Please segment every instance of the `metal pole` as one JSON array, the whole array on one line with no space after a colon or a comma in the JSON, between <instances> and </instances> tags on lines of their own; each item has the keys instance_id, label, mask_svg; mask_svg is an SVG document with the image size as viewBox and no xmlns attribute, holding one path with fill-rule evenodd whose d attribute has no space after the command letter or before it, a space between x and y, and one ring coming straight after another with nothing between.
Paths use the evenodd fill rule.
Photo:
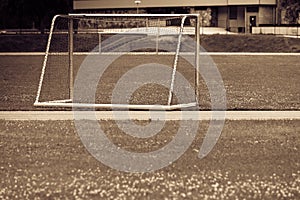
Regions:
<instances>
[{"instance_id":1,"label":"metal pole","mask_svg":"<svg viewBox=\"0 0 300 200\"><path fill-rule=\"evenodd\" d=\"M102 43L101 39L102 41L102 36L100 31L98 32L99 38L98 36L99 40L98 38L99 42L99 48L98 46L99 50L99 55L101 53L102 49Z\"/></svg>"},{"instance_id":2,"label":"metal pole","mask_svg":"<svg viewBox=\"0 0 300 200\"><path fill-rule=\"evenodd\" d=\"M73 18L71 18L73 17L69 18L69 29L68 33L69 43L68 51L69 67L69 85L69 98L72 99L73 99L73 89L74 85L73 68L73 60L74 42L73 37L74 35Z\"/></svg>"},{"instance_id":3,"label":"metal pole","mask_svg":"<svg viewBox=\"0 0 300 200\"><path fill-rule=\"evenodd\" d=\"M159 42L160 28L160 19L159 17L157 21L158 23L157 29L156 42L156 54L158 54L159 50Z\"/></svg>"},{"instance_id":4,"label":"metal pole","mask_svg":"<svg viewBox=\"0 0 300 200\"><path fill-rule=\"evenodd\" d=\"M146 21L146 30L148 33L149 23L149 18L147 16Z\"/></svg>"},{"instance_id":5,"label":"metal pole","mask_svg":"<svg viewBox=\"0 0 300 200\"><path fill-rule=\"evenodd\" d=\"M38 103L40 98L42 87L44 79L44 77L48 60L48 58L50 50L50 45L52 40L52 36L54 31L55 23L57 18L61 16L59 15L57 15L53 17L51 24L51 26L47 43L45 56L44 58L42 70L40 77L36 99L34 105Z\"/></svg>"},{"instance_id":6,"label":"metal pole","mask_svg":"<svg viewBox=\"0 0 300 200\"><path fill-rule=\"evenodd\" d=\"M177 46L174 61L173 66L173 70L172 75L170 88L169 92L168 105L171 105L172 100L173 96L174 87L175 79L178 63L180 51L182 36L184 29L184 24L187 17L188 16L184 16L181 20L181 24L179 33L178 38Z\"/></svg>"},{"instance_id":7,"label":"metal pole","mask_svg":"<svg viewBox=\"0 0 300 200\"><path fill-rule=\"evenodd\" d=\"M245 29L244 32L246 35L247 31L247 8L245 5L244 12L244 19L245 17L244 22Z\"/></svg>"},{"instance_id":8,"label":"metal pole","mask_svg":"<svg viewBox=\"0 0 300 200\"><path fill-rule=\"evenodd\" d=\"M200 36L200 25L201 27L200 20L200 15L198 15L196 19L196 25L195 32L196 40L195 57L195 63L196 67L195 74L195 88L196 102L200 103L198 101L200 98L199 93L200 77L199 72L200 74L200 47L201 43Z\"/></svg>"},{"instance_id":9,"label":"metal pole","mask_svg":"<svg viewBox=\"0 0 300 200\"><path fill-rule=\"evenodd\" d=\"M299 13L299 18L297 20L297 38L299 38L299 22L300 18L299 20L300 16L300 15Z\"/></svg>"},{"instance_id":10,"label":"metal pole","mask_svg":"<svg viewBox=\"0 0 300 200\"><path fill-rule=\"evenodd\" d=\"M139 4L141 4L141 0L135 0L134 2L136 5L136 13L139 14Z\"/></svg>"}]
</instances>

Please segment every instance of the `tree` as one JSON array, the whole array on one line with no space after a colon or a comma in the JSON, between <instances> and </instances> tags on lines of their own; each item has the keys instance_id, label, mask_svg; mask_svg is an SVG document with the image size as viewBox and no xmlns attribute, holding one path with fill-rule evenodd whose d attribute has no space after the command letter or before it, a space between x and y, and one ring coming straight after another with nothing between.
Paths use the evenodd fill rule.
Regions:
<instances>
[{"instance_id":1,"label":"tree","mask_svg":"<svg viewBox=\"0 0 300 200\"><path fill-rule=\"evenodd\" d=\"M24 3L25 5L24 0L9 0L7 6L7 10L6 17L8 20L11 16L12 21L9 22L12 23L13 23L12 26L13 27L17 26L20 30L24 27Z\"/></svg>"},{"instance_id":2,"label":"tree","mask_svg":"<svg viewBox=\"0 0 300 200\"><path fill-rule=\"evenodd\" d=\"M64 14L68 13L72 11L73 0L0 0L0 28L19 28L20 30L24 28L31 28L34 23L36 27L40 29L43 34L45 28L48 28L51 22L52 17L57 14Z\"/></svg>"},{"instance_id":3,"label":"tree","mask_svg":"<svg viewBox=\"0 0 300 200\"><path fill-rule=\"evenodd\" d=\"M6 17L8 14L7 15L8 0L0 0L0 29L5 29L6 27L7 20Z\"/></svg>"},{"instance_id":4,"label":"tree","mask_svg":"<svg viewBox=\"0 0 300 200\"><path fill-rule=\"evenodd\" d=\"M286 12L285 19L291 24L297 24L299 20L300 8L300 1L298 0L281 0L281 7L286 10Z\"/></svg>"},{"instance_id":5,"label":"tree","mask_svg":"<svg viewBox=\"0 0 300 200\"><path fill-rule=\"evenodd\" d=\"M38 0L27 0L28 3L26 5L27 12L30 16L32 20L38 24L38 26L42 33L44 32L45 27L49 27L52 17L57 14L65 14L71 11L72 9L72 0L42 0L44 1Z\"/></svg>"}]
</instances>

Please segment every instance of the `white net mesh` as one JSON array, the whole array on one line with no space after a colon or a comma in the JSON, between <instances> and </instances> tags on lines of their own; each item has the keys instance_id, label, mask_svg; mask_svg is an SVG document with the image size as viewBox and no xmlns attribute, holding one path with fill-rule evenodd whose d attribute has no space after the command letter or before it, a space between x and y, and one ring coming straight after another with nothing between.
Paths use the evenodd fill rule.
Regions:
<instances>
[{"instance_id":1,"label":"white net mesh","mask_svg":"<svg viewBox=\"0 0 300 200\"><path fill-rule=\"evenodd\" d=\"M195 39L196 25L196 15L90 15L70 15L68 16L56 16L53 20L47 48L35 105L40 106L68 106L67 103L78 103L94 105L112 104L155 105L170 105L179 103L177 97L173 95L176 84L176 73L181 73L189 82L192 86L196 88L196 84L195 67L190 63L184 59L180 59L180 54L185 54L194 57L190 59L195 61L195 57L197 51ZM169 76L163 79L169 87L163 86L149 82L145 83L139 88L124 102L113 102L112 97L113 91L120 78L128 72L138 66L143 65L153 63L167 66L171 69ZM96 60L97 65L97 69L102 67L101 64L108 60L113 61L107 67L101 76L97 81L97 85L93 99L78 99L74 102L73 95L74 92L73 85L80 70L89 60ZM195 96L186 101L195 101ZM184 90L178 83L177 89ZM90 86L86 85L87 91Z\"/></svg>"}]
</instances>

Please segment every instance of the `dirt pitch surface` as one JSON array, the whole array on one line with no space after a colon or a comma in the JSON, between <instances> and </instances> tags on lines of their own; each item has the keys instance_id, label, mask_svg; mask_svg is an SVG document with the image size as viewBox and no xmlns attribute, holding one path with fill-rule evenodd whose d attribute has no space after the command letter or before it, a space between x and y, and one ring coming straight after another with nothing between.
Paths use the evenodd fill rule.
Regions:
<instances>
[{"instance_id":1,"label":"dirt pitch surface","mask_svg":"<svg viewBox=\"0 0 300 200\"><path fill-rule=\"evenodd\" d=\"M151 173L126 173L115 170L99 162L88 153L77 134L73 121L20 121L0 120L0 149L1 153L0 166L0 199L300 199L300 120L244 121L233 121L227 120L221 136L217 144L209 155L203 159L198 158L199 150L209 126L209 121L200 121L198 133L191 146L178 160L167 167ZM220 56L212 56L222 76L227 94L227 107L231 110L300 110L299 97L300 73L299 56ZM43 56L0 56L0 73L0 110L44 110L33 107L40 74ZM119 129L114 121L108 120L99 122L106 135L119 147L134 152L148 152L156 150L166 145L171 141L179 126L179 121L167 121L163 131L149 139L138 139L125 134ZM203 84L200 101L201 109L210 110L210 101L209 96ZM146 125L150 121L134 121L140 125ZM61 88L57 85L54 89ZM140 95L142 99L146 95ZM122 121L126 124L130 121Z\"/></svg>"},{"instance_id":2,"label":"dirt pitch surface","mask_svg":"<svg viewBox=\"0 0 300 200\"><path fill-rule=\"evenodd\" d=\"M281 199L300 199L300 154L299 120L277 121L226 121L220 140L210 154L201 161L198 157L198 153L209 124L209 121L202 121L199 125L198 134L190 147L180 159L166 168L150 173L137 174L120 172L103 165L92 157L83 146L76 132L72 121L10 121L0 120L0 149L2 153L0 163L0 199L127 199ZM120 147L131 151L142 152L153 151L169 142L178 127L178 122L174 121L169 123L163 134L158 137L152 137L147 140L125 137L113 121L100 121L101 127L113 142ZM149 122L138 122L142 124Z\"/></svg>"},{"instance_id":3,"label":"dirt pitch surface","mask_svg":"<svg viewBox=\"0 0 300 200\"><path fill-rule=\"evenodd\" d=\"M223 79L227 97L227 110L298 110L300 107L299 101L300 97L299 89L300 81L300 67L299 56L280 56L276 55L260 56L256 55L252 56L223 55L212 56L221 74ZM1 71L0 78L0 82L1 86L0 91L0 110L38 110L32 106L36 96L43 59L43 56L0 56L0 67ZM140 61L154 62L173 63L170 57L162 59L149 56L131 60L127 58L114 63L121 64L127 64L133 67L144 62ZM58 94L60 89L66 87L67 83L61 85L61 80L65 73L59 73L55 70L50 77L53 84L48 88L52 90L47 95L54 95ZM200 109L208 111L211 107L209 93L202 79L199 99L200 105ZM142 93L137 94L138 99L144 103L150 100L149 95L154 91L150 89L150 93L146 94ZM110 70L111 74L107 74L107 81L117 81L120 74ZM113 84L108 84L107 90L100 88L104 94L108 94L112 89ZM159 96L161 93L153 99L167 100L166 96ZM83 58L77 59L77 66L82 62ZM146 87L143 91L149 92ZM158 102L149 102L153 104ZM182 69L184 72L184 65Z\"/></svg>"}]
</instances>

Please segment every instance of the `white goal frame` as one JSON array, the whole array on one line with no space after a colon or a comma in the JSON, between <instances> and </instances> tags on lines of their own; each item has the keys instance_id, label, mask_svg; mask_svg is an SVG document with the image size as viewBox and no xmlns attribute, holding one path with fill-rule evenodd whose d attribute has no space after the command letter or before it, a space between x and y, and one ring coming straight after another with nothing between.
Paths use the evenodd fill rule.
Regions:
<instances>
[{"instance_id":1,"label":"white goal frame","mask_svg":"<svg viewBox=\"0 0 300 200\"><path fill-rule=\"evenodd\" d=\"M33 106L40 107L58 107L71 108L75 107L82 108L93 108L116 109L148 110L175 110L193 107L198 106L198 90L200 79L199 75L200 43L200 14L71 14L67 15L57 15L53 17L49 34L47 45L38 87L36 98ZM195 18L195 41L196 45L194 55L195 53L195 95L196 97L195 102L180 104L171 105L172 94L174 85L175 74L178 60L178 56L180 47L180 41L182 34L184 23L184 19L181 22L180 32L178 38L177 50L174 61L174 66L169 94L168 101L166 105L145 105L123 104L101 104L93 103L95 104L85 103L73 103L74 86L73 57L75 55L82 55L87 53L74 52L74 46L73 39L74 31L73 20L76 18L83 18L85 17L146 17L179 17L183 19L187 17L191 17ZM45 73L49 54L50 55L68 55L69 75L69 99L49 101L40 101L40 97ZM54 29L56 20L60 17L67 18L68 20L68 52L50 53L50 48ZM172 52L147 52L147 54L167 54ZM90 52L90 54L100 54L103 52ZM134 54L138 54L142 52L129 52ZM107 54L105 51L103 54ZM117 52L113 52L114 54Z\"/></svg>"}]
</instances>

